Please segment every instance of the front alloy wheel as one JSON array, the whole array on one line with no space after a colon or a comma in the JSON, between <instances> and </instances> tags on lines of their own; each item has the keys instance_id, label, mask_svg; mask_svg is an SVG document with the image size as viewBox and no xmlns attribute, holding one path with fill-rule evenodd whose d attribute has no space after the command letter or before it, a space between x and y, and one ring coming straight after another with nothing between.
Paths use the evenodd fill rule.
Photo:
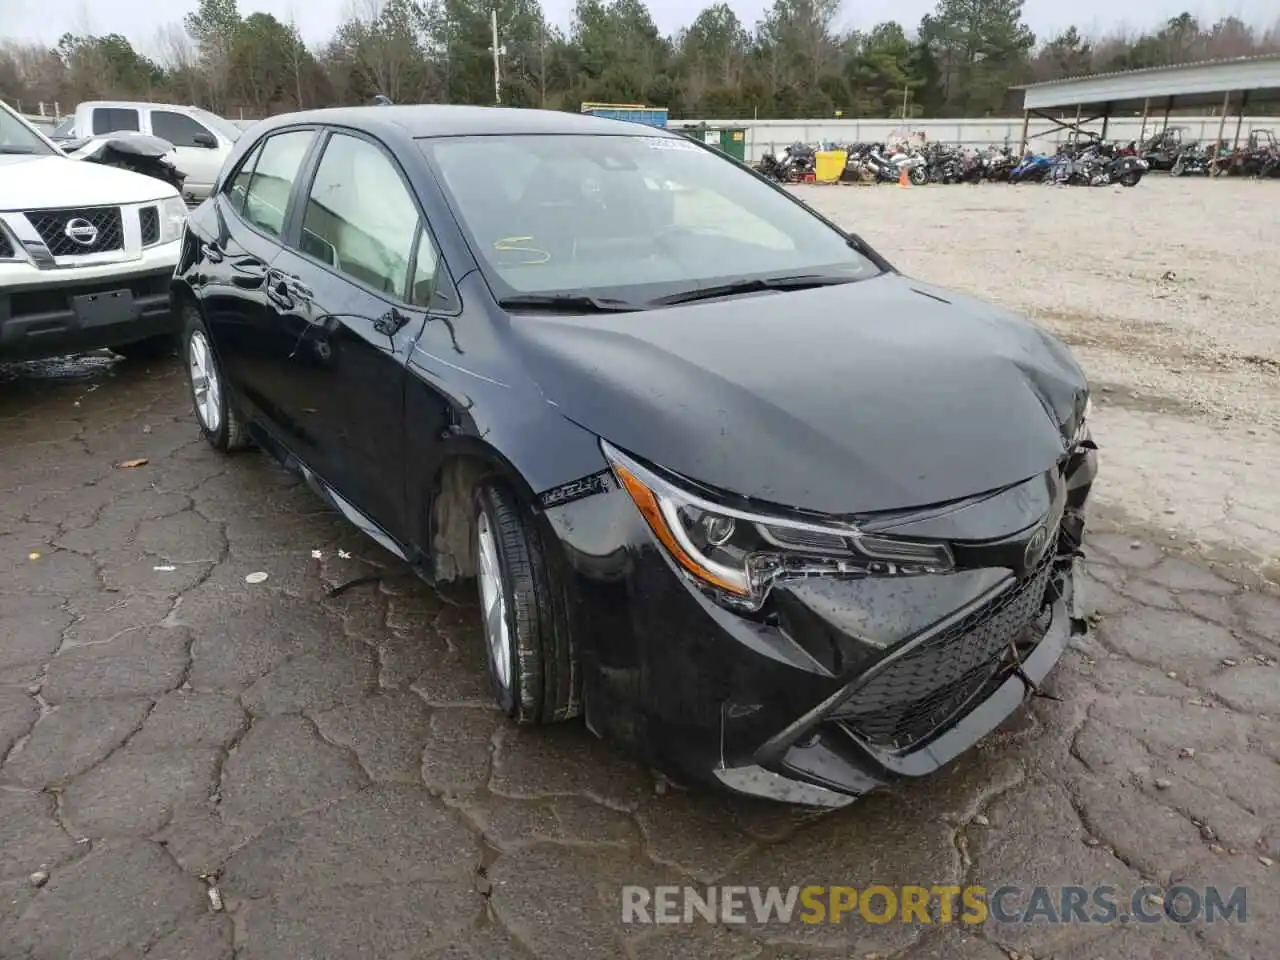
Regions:
<instances>
[{"instance_id":1,"label":"front alloy wheel","mask_svg":"<svg viewBox=\"0 0 1280 960\"><path fill-rule=\"evenodd\" d=\"M208 332L198 312L192 307L187 307L183 340L183 353L194 410L202 433L214 448L223 452L230 452L250 445L244 422L229 401L226 391L226 382L214 352Z\"/></svg>"},{"instance_id":2,"label":"front alloy wheel","mask_svg":"<svg viewBox=\"0 0 1280 960\"><path fill-rule=\"evenodd\" d=\"M574 717L578 711L576 658L572 654L566 602L551 570L529 512L523 509L507 487L489 482L476 491L474 526L478 590L486 660L495 698L503 713L520 724L547 724Z\"/></svg>"}]
</instances>

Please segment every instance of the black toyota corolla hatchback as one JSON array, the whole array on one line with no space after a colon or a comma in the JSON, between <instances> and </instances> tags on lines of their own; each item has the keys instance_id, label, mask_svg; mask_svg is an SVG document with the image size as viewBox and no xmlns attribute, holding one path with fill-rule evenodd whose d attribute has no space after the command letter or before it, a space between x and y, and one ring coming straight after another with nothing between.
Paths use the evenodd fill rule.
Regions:
<instances>
[{"instance_id":1,"label":"black toyota corolla hatchback","mask_svg":"<svg viewBox=\"0 0 1280 960\"><path fill-rule=\"evenodd\" d=\"M721 152L665 130L556 112L439 106L385 106L297 113L265 121L240 140L211 197L191 217L173 287L195 410L207 440L224 452L254 440L299 473L340 512L433 583L476 580L479 620L497 704L516 723L544 724L575 717L676 779L799 803L837 806L889 779L934 771L996 727L1051 671L1077 625L1072 583L1097 456L1087 428L1087 381L1064 345L1021 318L900 274L866 244Z\"/></svg>"}]
</instances>

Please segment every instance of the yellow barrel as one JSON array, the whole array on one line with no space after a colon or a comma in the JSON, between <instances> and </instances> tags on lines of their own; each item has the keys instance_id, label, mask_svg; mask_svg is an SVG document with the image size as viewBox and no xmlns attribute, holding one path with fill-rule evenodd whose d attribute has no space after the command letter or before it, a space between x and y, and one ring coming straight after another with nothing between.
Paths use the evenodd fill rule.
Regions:
<instances>
[{"instance_id":1,"label":"yellow barrel","mask_svg":"<svg viewBox=\"0 0 1280 960\"><path fill-rule=\"evenodd\" d=\"M834 151L820 151L815 154L815 181L820 182L835 182L839 180L846 166L847 160L847 151L838 150Z\"/></svg>"}]
</instances>

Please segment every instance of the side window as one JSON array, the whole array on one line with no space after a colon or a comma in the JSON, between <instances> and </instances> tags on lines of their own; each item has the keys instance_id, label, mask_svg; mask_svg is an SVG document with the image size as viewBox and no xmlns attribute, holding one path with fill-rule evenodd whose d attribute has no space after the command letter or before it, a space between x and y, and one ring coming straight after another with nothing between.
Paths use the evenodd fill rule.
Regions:
<instances>
[{"instance_id":1,"label":"side window","mask_svg":"<svg viewBox=\"0 0 1280 960\"><path fill-rule=\"evenodd\" d=\"M313 139L314 131L306 130L282 133L268 137L261 148L246 191L243 214L247 221L273 237L279 237L282 231L290 194L299 170Z\"/></svg>"},{"instance_id":2,"label":"side window","mask_svg":"<svg viewBox=\"0 0 1280 960\"><path fill-rule=\"evenodd\" d=\"M170 111L152 110L151 115L152 133L157 137L168 141L176 147L207 147L207 143L202 145L194 141L197 135L202 134L207 138L214 135L197 121L187 115Z\"/></svg>"},{"instance_id":3,"label":"side window","mask_svg":"<svg viewBox=\"0 0 1280 960\"><path fill-rule=\"evenodd\" d=\"M236 213L243 215L244 206L249 183L262 150L261 142L253 148L241 164L238 171L232 179L227 189L228 198L232 207Z\"/></svg>"},{"instance_id":4,"label":"side window","mask_svg":"<svg viewBox=\"0 0 1280 960\"><path fill-rule=\"evenodd\" d=\"M140 127L138 110L129 108L94 108L93 113L92 128L94 134L100 134L124 131L139 131Z\"/></svg>"},{"instance_id":5,"label":"side window","mask_svg":"<svg viewBox=\"0 0 1280 960\"><path fill-rule=\"evenodd\" d=\"M401 301L410 302L415 292L410 288L409 268L420 226L416 205L392 161L368 141L336 133L329 141L317 169L304 216L301 247L304 252L328 264L347 276ZM435 254L425 236L419 256L423 271L429 270L433 279Z\"/></svg>"}]
</instances>

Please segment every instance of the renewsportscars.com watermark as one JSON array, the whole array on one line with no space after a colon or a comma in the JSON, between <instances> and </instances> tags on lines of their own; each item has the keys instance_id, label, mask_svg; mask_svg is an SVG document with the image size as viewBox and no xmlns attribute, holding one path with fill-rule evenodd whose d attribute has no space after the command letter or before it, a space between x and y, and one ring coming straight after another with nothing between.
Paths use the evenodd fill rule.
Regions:
<instances>
[{"instance_id":1,"label":"renewsportscars.com watermark","mask_svg":"<svg viewBox=\"0 0 1280 960\"><path fill-rule=\"evenodd\" d=\"M814 886L799 887L713 886L699 888L686 886L624 886L620 894L623 924L750 923L838 924L856 920L876 924L981 924L990 919L1000 923L1123 924L1247 922L1247 890L1242 886L1226 891L1216 887L1144 886L1126 892L1112 886L1021 887L1008 885L991 889L981 886Z\"/></svg>"}]
</instances>

